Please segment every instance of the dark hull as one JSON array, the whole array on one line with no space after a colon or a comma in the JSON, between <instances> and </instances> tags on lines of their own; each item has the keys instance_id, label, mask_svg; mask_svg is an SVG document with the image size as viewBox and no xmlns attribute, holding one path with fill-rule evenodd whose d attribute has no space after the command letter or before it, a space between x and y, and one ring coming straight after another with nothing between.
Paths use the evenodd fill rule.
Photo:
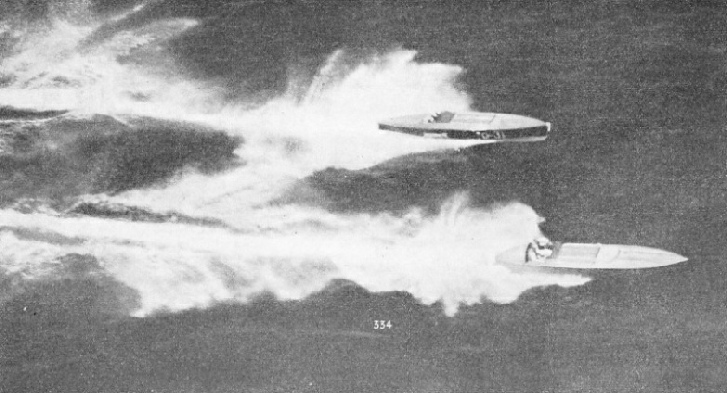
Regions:
<instances>
[{"instance_id":1,"label":"dark hull","mask_svg":"<svg viewBox=\"0 0 727 393\"><path fill-rule=\"evenodd\" d=\"M10 106L4 106L0 105L0 120L39 120L46 119L62 115L69 112L65 110L58 110L38 111L26 109L17 109Z\"/></svg>"},{"instance_id":2,"label":"dark hull","mask_svg":"<svg viewBox=\"0 0 727 393\"><path fill-rule=\"evenodd\" d=\"M542 140L548 137L548 126L520 128L503 130L457 130L422 128L413 127L395 126L380 123L379 128L383 130L393 131L423 137L462 140L488 140L507 141L530 140Z\"/></svg>"},{"instance_id":3,"label":"dark hull","mask_svg":"<svg viewBox=\"0 0 727 393\"><path fill-rule=\"evenodd\" d=\"M486 141L496 142L501 141L536 141L546 139L550 129L550 123L522 115L479 112L465 112L461 113L447 112L440 112L432 115L420 114L408 115L390 119L380 122L378 127L382 130L391 131L427 138L459 140Z\"/></svg>"}]
</instances>

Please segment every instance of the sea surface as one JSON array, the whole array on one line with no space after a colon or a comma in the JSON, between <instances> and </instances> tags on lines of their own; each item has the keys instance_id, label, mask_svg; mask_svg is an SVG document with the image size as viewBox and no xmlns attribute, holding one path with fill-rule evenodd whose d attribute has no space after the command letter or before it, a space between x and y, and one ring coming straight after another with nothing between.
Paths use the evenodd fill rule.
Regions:
<instances>
[{"instance_id":1,"label":"sea surface","mask_svg":"<svg viewBox=\"0 0 727 393\"><path fill-rule=\"evenodd\" d=\"M720 392L727 384L727 9L721 2L689 1L528 2L512 1L400 1L6 0L0 3L0 392ZM380 131L376 122L394 116L443 110L518 113L553 123L551 134L544 142L471 145ZM683 254L689 262L656 269L607 271L507 267L494 261L497 254L542 235L561 241L644 245Z\"/></svg>"}]
</instances>

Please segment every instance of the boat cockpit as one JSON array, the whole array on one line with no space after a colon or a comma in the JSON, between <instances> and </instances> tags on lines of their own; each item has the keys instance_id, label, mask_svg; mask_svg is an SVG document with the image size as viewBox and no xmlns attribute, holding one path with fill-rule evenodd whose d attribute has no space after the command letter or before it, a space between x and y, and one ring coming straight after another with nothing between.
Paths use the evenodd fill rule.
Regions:
<instances>
[{"instance_id":1,"label":"boat cockpit","mask_svg":"<svg viewBox=\"0 0 727 393\"><path fill-rule=\"evenodd\" d=\"M431 115L426 118L426 123L447 123L451 122L454 117L454 113L446 111L442 111L444 112L438 112Z\"/></svg>"}]
</instances>

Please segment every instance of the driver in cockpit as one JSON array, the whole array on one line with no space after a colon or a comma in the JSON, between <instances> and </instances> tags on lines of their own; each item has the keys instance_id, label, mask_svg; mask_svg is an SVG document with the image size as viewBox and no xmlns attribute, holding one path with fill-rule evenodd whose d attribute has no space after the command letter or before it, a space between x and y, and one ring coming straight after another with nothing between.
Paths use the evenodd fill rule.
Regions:
<instances>
[{"instance_id":1,"label":"driver in cockpit","mask_svg":"<svg viewBox=\"0 0 727 393\"><path fill-rule=\"evenodd\" d=\"M435 123L440 121L442 114L440 111L429 116L426 121L428 123Z\"/></svg>"},{"instance_id":2,"label":"driver in cockpit","mask_svg":"<svg viewBox=\"0 0 727 393\"><path fill-rule=\"evenodd\" d=\"M552 255L553 251L553 243L548 239L544 237L541 237L534 240L528 245L526 258L526 262L544 262L544 260Z\"/></svg>"}]
</instances>

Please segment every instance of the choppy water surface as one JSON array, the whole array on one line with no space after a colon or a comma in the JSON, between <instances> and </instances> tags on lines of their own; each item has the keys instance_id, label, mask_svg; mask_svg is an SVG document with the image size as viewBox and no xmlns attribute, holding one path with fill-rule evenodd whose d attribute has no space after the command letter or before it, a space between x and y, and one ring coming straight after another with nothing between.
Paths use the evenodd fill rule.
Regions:
<instances>
[{"instance_id":1,"label":"choppy water surface","mask_svg":"<svg viewBox=\"0 0 727 393\"><path fill-rule=\"evenodd\" d=\"M384 388L411 391L506 391L707 390L723 383L717 359L724 355L720 233L724 233L725 59L723 12L700 5L545 6L347 3L204 3L161 1L117 3L87 2L3 5L0 77L0 270L4 389L78 391L358 391ZM493 263L496 254L544 233L559 240L647 245L688 255L688 264L646 271L582 272L509 268ZM544 143L465 146L378 131L376 121L390 116L444 110L522 113L553 122L552 136ZM379 320L391 321L392 329L373 329Z\"/></svg>"}]
</instances>

